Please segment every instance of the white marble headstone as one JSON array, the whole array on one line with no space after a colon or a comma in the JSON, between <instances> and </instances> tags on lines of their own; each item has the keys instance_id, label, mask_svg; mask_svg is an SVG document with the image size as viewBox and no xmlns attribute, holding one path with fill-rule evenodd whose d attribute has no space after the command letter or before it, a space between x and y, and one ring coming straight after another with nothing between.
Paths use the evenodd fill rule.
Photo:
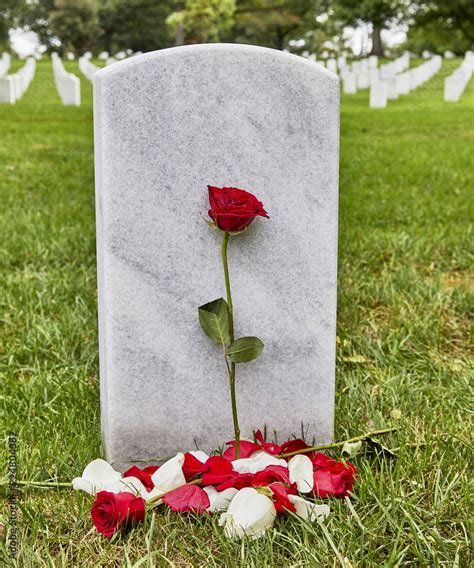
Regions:
<instances>
[{"instance_id":1,"label":"white marble headstone","mask_svg":"<svg viewBox=\"0 0 474 568\"><path fill-rule=\"evenodd\" d=\"M179 451L198 448L209 451L233 437L227 374L222 353L200 329L197 306L226 295L220 256L221 234L208 228L200 216L208 210L207 185L234 186L253 192L263 203L271 219L257 219L247 232L229 241L229 258L234 304L236 336L257 335L266 343L262 356L251 363L237 365L237 394L242 435L251 438L253 430L266 427L269 439L280 441L304 434L308 441L325 442L332 440L334 405L339 124L339 86L337 78L317 64L289 54L253 46L218 44L179 47L145 54L100 70L94 76L95 141L102 432L108 459L119 467L138 460L159 461Z\"/></svg>"},{"instance_id":2,"label":"white marble headstone","mask_svg":"<svg viewBox=\"0 0 474 568\"><path fill-rule=\"evenodd\" d=\"M370 88L370 92L369 103L370 108L386 108L387 104L388 93L388 89L387 82L382 80L372 84Z\"/></svg>"}]
</instances>

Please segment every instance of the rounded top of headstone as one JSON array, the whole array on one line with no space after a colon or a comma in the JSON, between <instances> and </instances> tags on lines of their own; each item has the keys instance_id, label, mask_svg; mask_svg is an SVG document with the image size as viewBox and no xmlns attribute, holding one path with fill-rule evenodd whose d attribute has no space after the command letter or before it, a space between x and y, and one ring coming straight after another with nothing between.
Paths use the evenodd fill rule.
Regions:
<instances>
[{"instance_id":1,"label":"rounded top of headstone","mask_svg":"<svg viewBox=\"0 0 474 568\"><path fill-rule=\"evenodd\" d=\"M211 44L205 44L189 45L170 48L149 52L127 59L118 62L113 65L101 69L94 74L94 83L103 79L124 73L130 68L142 65L154 60L159 61L176 59L177 61L184 56L187 60L191 55L202 60L207 54L211 53L215 56L216 54L229 55L257 54L266 59L285 61L289 61L296 66L311 68L314 73L338 83L339 79L337 75L322 67L313 61L293 54L274 49L252 45L242 44L213 43Z\"/></svg>"}]
</instances>

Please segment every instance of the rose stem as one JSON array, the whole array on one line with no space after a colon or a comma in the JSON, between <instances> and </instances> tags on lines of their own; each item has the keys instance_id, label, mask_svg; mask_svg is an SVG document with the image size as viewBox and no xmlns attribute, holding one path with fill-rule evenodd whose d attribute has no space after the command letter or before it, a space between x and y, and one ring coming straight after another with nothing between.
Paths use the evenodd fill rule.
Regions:
<instances>
[{"instance_id":1,"label":"rose stem","mask_svg":"<svg viewBox=\"0 0 474 568\"><path fill-rule=\"evenodd\" d=\"M299 450L292 452L278 455L280 456L277 457L282 458L291 457L297 455L311 452L326 449L336 448L342 446L347 443L352 443L363 440L370 437L374 436L381 435L397 431L397 428L387 428L389 429L376 430L362 435L338 442L333 443L324 445L310 447Z\"/></svg>"},{"instance_id":2,"label":"rose stem","mask_svg":"<svg viewBox=\"0 0 474 568\"><path fill-rule=\"evenodd\" d=\"M233 420L235 439L235 458L240 459L240 430L238 421L235 383L236 367L234 362L231 362L230 369L226 359L227 366L229 373L229 378L231 399ZM227 231L224 234L222 245L222 256L225 280L229 318L230 338L232 344L234 340L233 307L231 293L227 254L227 247L230 235Z\"/></svg>"},{"instance_id":3,"label":"rose stem","mask_svg":"<svg viewBox=\"0 0 474 568\"><path fill-rule=\"evenodd\" d=\"M289 457L296 455L324 449L329 449L342 446L346 443L351 443L365 439L374 436L386 434L397 431L397 428L389 428L387 429L372 431L356 437L330 444L305 448L291 453L281 454L277 457ZM15 481L15 485L38 487L62 488L62 487L71 489L73 485L69 482L43 481L34 481L22 480L20 481ZM201 483L202 478L198 478L178 487L182 487L186 485L197 485ZM153 503L157 500L161 499L165 494L175 490L176 488L148 501L148 503ZM407 447L411 447L424 446L424 443L416 443L412 444L407 444ZM10 481L0 481L0 486L9 485ZM148 460L140 460L143 461L150 461Z\"/></svg>"}]
</instances>

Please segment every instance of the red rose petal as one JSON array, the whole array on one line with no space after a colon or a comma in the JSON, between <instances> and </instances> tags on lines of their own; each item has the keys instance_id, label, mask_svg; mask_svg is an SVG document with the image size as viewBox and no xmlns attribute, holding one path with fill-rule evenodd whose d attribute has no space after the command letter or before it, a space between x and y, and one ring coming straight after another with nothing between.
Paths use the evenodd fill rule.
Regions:
<instances>
[{"instance_id":1,"label":"red rose petal","mask_svg":"<svg viewBox=\"0 0 474 568\"><path fill-rule=\"evenodd\" d=\"M250 456L257 451L262 449L260 445L250 441L242 440L240 443L240 458L246 458ZM225 450L223 457L230 461L234 461L236 459L235 450L235 441L233 440L226 443L230 447Z\"/></svg>"},{"instance_id":2,"label":"red rose petal","mask_svg":"<svg viewBox=\"0 0 474 568\"><path fill-rule=\"evenodd\" d=\"M263 470L253 475L252 484L253 487L262 486L266 486L273 482L281 482L289 485L290 484L288 468L283 466L275 465L269 465Z\"/></svg>"},{"instance_id":3,"label":"red rose petal","mask_svg":"<svg viewBox=\"0 0 474 568\"><path fill-rule=\"evenodd\" d=\"M280 483L273 483L269 485L269 487L273 494L273 498L274 504L278 514L282 514L286 511L296 512L296 509L293 503L289 500L288 495L288 490Z\"/></svg>"},{"instance_id":4,"label":"red rose petal","mask_svg":"<svg viewBox=\"0 0 474 568\"><path fill-rule=\"evenodd\" d=\"M182 468L183 473L187 482L188 481L200 474L205 473L209 471L210 467L207 463L203 463L190 453L186 453L184 456L184 462Z\"/></svg>"},{"instance_id":5,"label":"red rose petal","mask_svg":"<svg viewBox=\"0 0 474 568\"><path fill-rule=\"evenodd\" d=\"M151 477L151 474L141 469L134 465L125 472L124 471L123 477L135 477L140 480L146 489L150 491L154 488L154 484Z\"/></svg>"},{"instance_id":6,"label":"red rose petal","mask_svg":"<svg viewBox=\"0 0 474 568\"><path fill-rule=\"evenodd\" d=\"M205 491L200 487L196 485L187 485L178 488L163 496L163 502L170 507L171 510L177 512L186 512L190 511L195 513L202 514L210 505L209 497Z\"/></svg>"}]
</instances>

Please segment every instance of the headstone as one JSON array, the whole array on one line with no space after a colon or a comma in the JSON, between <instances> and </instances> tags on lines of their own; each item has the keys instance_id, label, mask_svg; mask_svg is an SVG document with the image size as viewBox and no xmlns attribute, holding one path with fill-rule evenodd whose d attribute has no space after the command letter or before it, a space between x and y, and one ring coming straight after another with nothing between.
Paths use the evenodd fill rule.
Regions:
<instances>
[{"instance_id":1,"label":"headstone","mask_svg":"<svg viewBox=\"0 0 474 568\"><path fill-rule=\"evenodd\" d=\"M368 59L369 67L371 69L376 69L378 66L378 56L374 55L370 55Z\"/></svg>"},{"instance_id":2,"label":"headstone","mask_svg":"<svg viewBox=\"0 0 474 568\"><path fill-rule=\"evenodd\" d=\"M329 71L335 74L337 74L337 64L336 59L332 58L328 58L326 66Z\"/></svg>"},{"instance_id":3,"label":"headstone","mask_svg":"<svg viewBox=\"0 0 474 568\"><path fill-rule=\"evenodd\" d=\"M380 80L380 73L378 68L376 67L372 67L369 71L369 81L370 85L372 85Z\"/></svg>"},{"instance_id":4,"label":"headstone","mask_svg":"<svg viewBox=\"0 0 474 568\"><path fill-rule=\"evenodd\" d=\"M61 59L57 53L52 53L51 56L54 77L57 90L62 102L66 106L80 106L80 79L72 73L67 72L65 69ZM88 58L84 56L80 58L79 66L82 71L85 65L93 65Z\"/></svg>"},{"instance_id":5,"label":"headstone","mask_svg":"<svg viewBox=\"0 0 474 568\"><path fill-rule=\"evenodd\" d=\"M387 79L383 82L385 82L387 86L387 96L389 100L395 100L398 98L397 83L396 77L392 77L392 78Z\"/></svg>"},{"instance_id":6,"label":"headstone","mask_svg":"<svg viewBox=\"0 0 474 568\"><path fill-rule=\"evenodd\" d=\"M333 435L335 347L339 118L339 80L316 63L280 51L245 45L211 44L180 47L144 54L100 70L94 76L95 145L102 426L107 458L119 468L136 460L162 460L179 451L199 448L208 452L233 436L226 368L219 348L213 345L199 327L197 307L225 294L221 261L221 234L208 228L199 214L208 210L207 184L239 186L256 194L270 214L270 221L255 222L246 233L231 239L229 250L236 333L262 337L266 346L260 359L237 368L237 394L242 435L249 438L255 429L267 427L268 437L280 441L303 433L309 442L329 442Z\"/></svg>"},{"instance_id":7,"label":"headstone","mask_svg":"<svg viewBox=\"0 0 474 568\"><path fill-rule=\"evenodd\" d=\"M354 74L348 74L344 76L342 81L343 85L343 93L346 94L356 94L357 92L357 76Z\"/></svg>"},{"instance_id":8,"label":"headstone","mask_svg":"<svg viewBox=\"0 0 474 568\"><path fill-rule=\"evenodd\" d=\"M360 89L365 89L369 88L370 82L369 72L365 70L361 70L357 75L357 87Z\"/></svg>"},{"instance_id":9,"label":"headstone","mask_svg":"<svg viewBox=\"0 0 474 568\"><path fill-rule=\"evenodd\" d=\"M7 76L5 77L0 77L0 103L14 104L16 100L15 82L12 76Z\"/></svg>"},{"instance_id":10,"label":"headstone","mask_svg":"<svg viewBox=\"0 0 474 568\"><path fill-rule=\"evenodd\" d=\"M369 104L370 108L386 108L387 104L388 94L388 86L386 81L379 81L372 84L370 88L370 95Z\"/></svg>"},{"instance_id":11,"label":"headstone","mask_svg":"<svg viewBox=\"0 0 474 568\"><path fill-rule=\"evenodd\" d=\"M409 94L410 90L410 78L409 74L405 72L406 73L401 73L395 76L397 94L402 95Z\"/></svg>"}]
</instances>

